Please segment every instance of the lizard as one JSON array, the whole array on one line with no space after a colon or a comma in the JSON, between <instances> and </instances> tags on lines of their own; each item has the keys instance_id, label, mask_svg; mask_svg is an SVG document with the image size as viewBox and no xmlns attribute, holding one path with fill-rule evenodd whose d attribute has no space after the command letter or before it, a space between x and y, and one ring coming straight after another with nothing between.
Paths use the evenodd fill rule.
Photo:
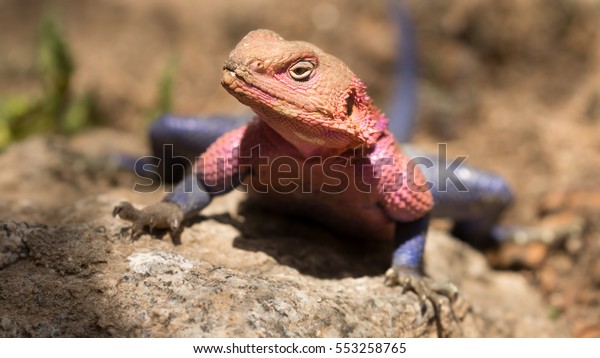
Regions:
<instances>
[{"instance_id":1,"label":"lizard","mask_svg":"<svg viewBox=\"0 0 600 358\"><path fill-rule=\"evenodd\" d=\"M182 221L195 215L210 203L214 196L224 194L243 184L253 199L275 208L313 219L344 236L394 241L390 268L385 273L384 284L391 286L398 285L417 294L422 302L429 300L437 312L443 296L453 301L459 292L453 284L432 280L423 273L423 256L429 221L432 216L450 217L456 221L452 234L478 247L488 246L495 222L513 199L507 182L500 176L464 165L447 168L443 159L398 143L388 127L388 118L373 104L364 84L342 61L307 42L286 40L270 30L255 30L246 35L229 55L222 69L222 86L239 101L252 109L256 116L250 121L224 118L220 124L191 124L191 118L164 117L153 126L152 134L155 150L172 141L186 141L198 147L203 138L217 139L209 145L196 162L193 170L160 202L139 210L127 202L116 205L113 214L132 222L132 236L147 227L180 230ZM456 176L458 186L444 186L445 176L439 173Z\"/></svg>"}]
</instances>

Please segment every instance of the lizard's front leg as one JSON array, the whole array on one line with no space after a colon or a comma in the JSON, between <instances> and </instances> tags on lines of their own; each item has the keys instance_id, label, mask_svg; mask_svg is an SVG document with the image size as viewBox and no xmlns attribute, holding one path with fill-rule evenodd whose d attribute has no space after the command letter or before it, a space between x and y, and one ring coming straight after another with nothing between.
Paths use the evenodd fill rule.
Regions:
<instances>
[{"instance_id":1,"label":"lizard's front leg","mask_svg":"<svg viewBox=\"0 0 600 358\"><path fill-rule=\"evenodd\" d=\"M151 233L155 229L170 229L172 236L178 231L182 221L191 217L208 205L211 200L211 195L206 188L195 172L185 177L173 190L173 191L164 197L161 202L151 205L141 210L136 209L128 202L123 202L116 206L113 211L113 215L132 222L132 238L138 235L147 227Z\"/></svg>"},{"instance_id":2,"label":"lizard's front leg","mask_svg":"<svg viewBox=\"0 0 600 358\"><path fill-rule=\"evenodd\" d=\"M182 221L192 217L209 204L213 195L223 194L233 189L248 172L248 167L240 164L240 151L249 146L254 136L247 136L249 126L244 126L226 133L210 146L197 162L195 170L176 186L173 191L164 197L161 202L149 206L141 210L137 210L128 202L121 203L114 208L113 215L132 222L132 238L138 235L147 227L151 232L154 228L163 229L170 229L173 235L177 232Z\"/></svg>"},{"instance_id":3,"label":"lizard's front leg","mask_svg":"<svg viewBox=\"0 0 600 358\"><path fill-rule=\"evenodd\" d=\"M385 283L389 286L401 286L404 291L412 291L417 294L423 309L427 308L430 303L434 310L434 316L438 325L438 330L441 335L440 309L444 300L455 301L458 291L453 284L439 282L426 277L423 272L423 256L427 231L433 205L433 198L426 179L420 169L403 153L391 137L383 137L378 143L371 156L378 182L379 203L389 217L396 222L394 238L395 242L391 268L386 272Z\"/></svg>"},{"instance_id":4,"label":"lizard's front leg","mask_svg":"<svg viewBox=\"0 0 600 358\"><path fill-rule=\"evenodd\" d=\"M429 220L429 215L411 222L397 222L395 233L395 249L392 256L392 264L385 274L385 284L389 286L399 285L403 288L403 292L412 291L418 296L422 311L427 312L429 302L433 310L432 315L423 314L426 317L434 316L439 336L443 336L443 327L441 321L441 307L446 300L452 303L458 296L458 289L453 283L436 281L426 276L423 271L423 255ZM452 308L450 305L450 311L455 320Z\"/></svg>"}]
</instances>

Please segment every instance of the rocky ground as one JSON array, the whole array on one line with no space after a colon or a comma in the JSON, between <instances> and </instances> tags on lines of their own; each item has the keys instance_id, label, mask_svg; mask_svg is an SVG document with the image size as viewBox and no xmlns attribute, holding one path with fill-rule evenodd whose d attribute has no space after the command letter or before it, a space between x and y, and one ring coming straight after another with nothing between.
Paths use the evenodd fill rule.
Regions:
<instances>
[{"instance_id":1,"label":"rocky ground","mask_svg":"<svg viewBox=\"0 0 600 358\"><path fill-rule=\"evenodd\" d=\"M74 79L75 91L96 90L105 122L112 128L92 130L71 138L37 137L13 145L0 154L0 292L0 336L437 336L439 329L429 310L421 308L415 296L382 285L387 249L348 243L311 224L246 207L243 195L235 192L214 202L198 220L186 224L181 245L173 245L167 237L144 236L131 242L127 223L110 216L113 206L124 199L142 206L159 200L165 188L141 194L131 190L136 179L131 173L115 169L107 159L114 153L146 154L143 112L155 99L156 84L170 57L177 55L174 108L180 113L243 113L247 111L218 86L221 64L229 50L250 28L271 28L286 37L311 41L346 61L368 83L372 97L385 108L393 59L394 28L387 20L385 7L361 1L310 1L281 3L276 1L196 2L57 1L23 2L10 0L0 3L0 47L8 49L0 59L0 96L16 93L35 95L41 91L32 73L35 32L42 10L49 7L58 16L78 65ZM600 247L598 214L600 210L600 141L598 133L600 87L598 23L600 7L597 1L439 1L407 1L416 25L421 67L419 145L434 150L437 142L446 142L452 155L469 154L468 161L506 175L518 198L505 219L506 224L557 225L541 216L549 211L580 228L552 242L515 246L490 258L494 266L509 264L514 271L491 269L485 256L449 237L445 223L436 222L428 240L425 269L435 279L456 282L462 295L453 305L443 304L441 330L445 336L600 336Z\"/></svg>"}]
</instances>

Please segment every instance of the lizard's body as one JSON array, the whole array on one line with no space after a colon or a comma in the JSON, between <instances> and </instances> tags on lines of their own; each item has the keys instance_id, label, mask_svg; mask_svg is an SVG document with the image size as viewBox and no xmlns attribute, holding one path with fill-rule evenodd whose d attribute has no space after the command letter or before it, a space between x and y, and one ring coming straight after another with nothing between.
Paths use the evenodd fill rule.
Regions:
<instances>
[{"instance_id":1,"label":"lizard's body","mask_svg":"<svg viewBox=\"0 0 600 358\"><path fill-rule=\"evenodd\" d=\"M240 158L236 165L245 166L248 173L242 181L251 198L275 210L281 210L300 217L309 218L346 236L383 240L392 240L395 220L411 221L422 217L432 208L431 194L412 192L405 183L397 183L404 188L387 193L381 185L381 176L389 176L400 171L407 165L407 158L402 155L391 134L385 130L372 148L317 154L313 151L309 154L302 153L262 121L258 120L225 135L206 151L198 162L197 171L203 175L208 191L228 191L230 176L222 174L229 172L212 165L224 157L223 148L230 152L232 144L237 147L239 142ZM379 158L393 158L397 160L395 168L382 161L378 172L377 166ZM425 181L417 171L418 180ZM403 196L412 199L407 204Z\"/></svg>"},{"instance_id":2,"label":"lizard's body","mask_svg":"<svg viewBox=\"0 0 600 358\"><path fill-rule=\"evenodd\" d=\"M196 164L196 169L161 202L138 212L128 204L122 204L114 210L124 218L134 221L134 234L146 226L177 228L184 217L193 216L209 203L212 196L228 192L241 183L246 183L252 196L274 208L312 218L341 233L371 239L395 240L396 248L392 256L392 268L386 275L387 283L402 285L430 298L439 293L452 295L452 289L446 285L435 285L422 277L422 259L428 222L435 198L442 214L459 219L457 227L466 240L474 241L486 236L511 197L506 183L499 177L466 167L461 175L469 192L463 193L453 188L446 192L440 190L433 171L428 171L428 178L434 185L433 190L424 190L425 178L419 169L415 168L387 128L388 121L371 102L364 85L342 61L305 42L287 41L269 30L258 30L250 33L235 47L224 65L222 84L238 100L252 108L257 117L248 124L225 122L225 126L237 127L220 137L206 149ZM201 125L194 131L181 131L181 123L168 117L154 127L153 135L159 138L162 131L171 139L170 133L181 132L188 143L203 135ZM435 169L438 164L436 157L429 157ZM467 210L460 206L466 203L471 208ZM348 179L346 183L338 181L340 177Z\"/></svg>"}]
</instances>

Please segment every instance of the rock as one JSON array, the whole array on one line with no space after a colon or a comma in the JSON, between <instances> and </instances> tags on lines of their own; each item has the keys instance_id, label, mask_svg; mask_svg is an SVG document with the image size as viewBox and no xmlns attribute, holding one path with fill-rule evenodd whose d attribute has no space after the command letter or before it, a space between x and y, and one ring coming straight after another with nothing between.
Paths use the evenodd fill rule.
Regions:
<instances>
[{"instance_id":1,"label":"rock","mask_svg":"<svg viewBox=\"0 0 600 358\"><path fill-rule=\"evenodd\" d=\"M54 193L73 193L72 183L47 175L46 190L36 192L48 196L38 208L24 205L17 199L8 203L11 215L26 220L1 222L2 253L8 258L0 269L0 337L224 337L431 337L439 334L431 309L423 310L416 295L383 285L383 276L389 260L390 247L345 241L315 226L244 205L237 211L238 205L244 196L238 192L218 198L202 213L206 216L187 223L178 246L169 239L144 235L134 242L130 238L129 224L111 216L113 206L125 199L144 205L160 197L161 193L141 194L110 185L101 177L112 173L97 172L98 182L84 181L78 198ZM561 327L553 324L546 316L547 308L540 296L520 274L491 271L481 254L443 232L431 230L426 250L426 270L435 279L452 281L460 287L461 297L451 305L443 303L440 322L443 336L498 337L567 335ZM32 183L24 176L21 185L25 192ZM108 133L104 140L112 144L112 136ZM46 150L47 157L61 154ZM20 149L27 150L28 142L23 142ZM0 218L8 214L0 210Z\"/></svg>"},{"instance_id":2,"label":"rock","mask_svg":"<svg viewBox=\"0 0 600 358\"><path fill-rule=\"evenodd\" d=\"M111 205L102 200L85 202L96 209L95 219L102 218L105 230L94 229L85 224L72 225L68 228L48 227L43 235L29 237L29 256L3 269L0 281L0 316L9 323L1 325L0 336L121 336L220 337L224 336L263 337L416 337L437 335L435 323L430 314L422 315L420 304L413 293L402 294L400 289L383 286L383 271L374 276L361 276L367 267L357 268L355 277L337 278L334 265L320 277L300 273L311 270L296 263L296 267L278 263L284 253L297 250L297 245L304 245L302 252L322 258L331 257L333 263L348 260L356 266L370 266L369 260L358 260L350 254L321 247L318 240L274 240L273 245L282 245L270 255L260 251L264 243L261 238L240 238L235 229L211 219L194 224L185 230L183 244L175 247L169 240L156 240L146 235L133 243L121 229L123 222L110 217ZM494 273L487 268L480 254L442 233L433 231L426 260L436 264L427 266L433 277L452 280L461 286L463 297L452 306L458 321L453 321L448 304L444 304L442 324L446 336L512 336L519 332L534 336L552 335L553 331L547 325L541 300L518 274ZM344 275L353 272L341 266Z\"/></svg>"}]
</instances>

